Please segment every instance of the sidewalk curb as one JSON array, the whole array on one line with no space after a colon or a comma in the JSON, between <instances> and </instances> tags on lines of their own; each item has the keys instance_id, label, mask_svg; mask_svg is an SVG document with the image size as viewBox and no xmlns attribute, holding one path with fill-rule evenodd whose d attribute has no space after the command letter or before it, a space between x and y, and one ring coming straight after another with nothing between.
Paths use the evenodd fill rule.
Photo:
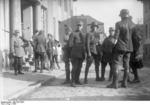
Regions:
<instances>
[{"instance_id":1,"label":"sidewalk curb","mask_svg":"<svg viewBox=\"0 0 150 105\"><path fill-rule=\"evenodd\" d=\"M35 85L31 86L28 86L23 89L22 89L18 91L12 95L8 96L7 99L10 100L18 98L18 97L28 93L36 89L36 88L40 88L38 87L43 86L41 85L48 81L52 81L56 79L56 77L52 77L52 78L45 80L42 81L38 83L35 82Z\"/></svg>"},{"instance_id":2,"label":"sidewalk curb","mask_svg":"<svg viewBox=\"0 0 150 105\"><path fill-rule=\"evenodd\" d=\"M21 96L33 91L34 90L37 88L38 88L44 84L45 83L49 81L53 81L58 77L65 74L66 73L62 73L62 74L55 76L54 76L49 79L38 82L32 83L35 84L35 85L25 87L25 88L20 90L16 92L12 95L8 96L7 99L10 100L16 99Z\"/></svg>"}]
</instances>

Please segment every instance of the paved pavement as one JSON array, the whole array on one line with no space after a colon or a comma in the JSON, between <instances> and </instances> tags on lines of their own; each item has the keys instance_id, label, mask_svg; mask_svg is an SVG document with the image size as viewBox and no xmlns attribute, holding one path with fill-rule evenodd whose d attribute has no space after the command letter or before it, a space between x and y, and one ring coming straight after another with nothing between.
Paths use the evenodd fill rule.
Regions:
<instances>
[{"instance_id":1,"label":"paved pavement","mask_svg":"<svg viewBox=\"0 0 150 105\"><path fill-rule=\"evenodd\" d=\"M0 98L4 100L16 98L23 94L33 91L34 89L39 87L45 82L49 80L50 81L51 81L56 78L64 74L64 70L63 72L60 68L60 70L56 70L50 71L44 70L44 72L43 73L39 73L39 70L37 73L33 73L32 70L28 71L24 71L24 75L19 75L15 76L14 73L14 71L10 70L4 70L2 74L1 72L0 78L1 86L0 90L1 94L0 93L1 97ZM61 63L61 67L64 68L64 65L62 64Z\"/></svg>"},{"instance_id":2,"label":"paved pavement","mask_svg":"<svg viewBox=\"0 0 150 105\"><path fill-rule=\"evenodd\" d=\"M150 69L149 67L145 67L141 70L140 71L141 83L137 84L129 84L129 86L127 89L121 88L117 89L110 89L106 88L106 84L107 86L110 82L107 80L106 81L102 82L96 82L95 79L95 73L93 69L94 68L93 65L90 69L89 78L89 84L79 85L75 88L69 86L71 85L62 85L62 83L64 80L64 75L59 77L53 81L48 81L44 83L41 87L32 92L27 94L20 97L19 98L19 99L24 100L150 100ZM81 80L83 83L84 72L84 68L83 68L81 76ZM107 67L106 78L107 79L109 70L109 67ZM122 76L122 73L121 74ZM121 78L120 79L121 81Z\"/></svg>"}]
</instances>

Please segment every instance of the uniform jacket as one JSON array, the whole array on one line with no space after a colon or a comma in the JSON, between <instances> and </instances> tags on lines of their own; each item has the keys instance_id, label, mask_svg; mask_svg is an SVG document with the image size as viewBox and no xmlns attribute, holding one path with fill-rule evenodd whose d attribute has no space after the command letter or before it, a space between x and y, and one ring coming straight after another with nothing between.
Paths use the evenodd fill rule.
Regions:
<instances>
[{"instance_id":1,"label":"uniform jacket","mask_svg":"<svg viewBox=\"0 0 150 105\"><path fill-rule=\"evenodd\" d=\"M44 35L40 34L42 35L37 35L34 40L35 40L35 51L38 52L46 52L46 37L45 39Z\"/></svg>"},{"instance_id":2,"label":"uniform jacket","mask_svg":"<svg viewBox=\"0 0 150 105\"><path fill-rule=\"evenodd\" d=\"M138 32L141 31L137 28L135 28L135 33L136 33L134 37L133 38L133 53L132 54L135 58L140 57L141 60L143 56L143 42L142 33Z\"/></svg>"},{"instance_id":3,"label":"uniform jacket","mask_svg":"<svg viewBox=\"0 0 150 105\"><path fill-rule=\"evenodd\" d=\"M64 40L64 47L69 47L69 39L70 35L65 35Z\"/></svg>"},{"instance_id":4,"label":"uniform jacket","mask_svg":"<svg viewBox=\"0 0 150 105\"><path fill-rule=\"evenodd\" d=\"M71 34L69 41L69 46L71 49L71 58L84 58L85 56L85 34L82 32L77 30Z\"/></svg>"},{"instance_id":5,"label":"uniform jacket","mask_svg":"<svg viewBox=\"0 0 150 105\"><path fill-rule=\"evenodd\" d=\"M132 39L135 33L135 25L131 20L127 19L123 20L119 22L116 23L116 27L115 38L118 40L116 44L115 49L122 51L132 52L133 50L133 48Z\"/></svg>"},{"instance_id":6,"label":"uniform jacket","mask_svg":"<svg viewBox=\"0 0 150 105\"><path fill-rule=\"evenodd\" d=\"M97 54L98 52L96 47L99 43L100 39L100 34L97 32L90 32L85 36L87 37L86 40L86 45L87 53L93 52L91 53Z\"/></svg>"},{"instance_id":7,"label":"uniform jacket","mask_svg":"<svg viewBox=\"0 0 150 105\"><path fill-rule=\"evenodd\" d=\"M15 53L15 56L19 57L23 57L25 55L24 48L23 49L24 44L21 38L19 37L14 36L12 37L11 46L11 51L14 55Z\"/></svg>"},{"instance_id":8,"label":"uniform jacket","mask_svg":"<svg viewBox=\"0 0 150 105\"><path fill-rule=\"evenodd\" d=\"M46 50L50 52L53 52L54 41L51 39L49 39L47 43Z\"/></svg>"},{"instance_id":9,"label":"uniform jacket","mask_svg":"<svg viewBox=\"0 0 150 105\"><path fill-rule=\"evenodd\" d=\"M107 37L103 42L102 45L102 51L105 55L105 53L110 53L108 54L112 53L113 47L114 49L116 39L112 36Z\"/></svg>"},{"instance_id":10,"label":"uniform jacket","mask_svg":"<svg viewBox=\"0 0 150 105\"><path fill-rule=\"evenodd\" d=\"M58 55L58 43L55 41L53 44L53 55Z\"/></svg>"},{"instance_id":11,"label":"uniform jacket","mask_svg":"<svg viewBox=\"0 0 150 105\"><path fill-rule=\"evenodd\" d=\"M107 37L103 42L102 45L102 50L103 54L102 58L102 62L106 62L104 63L109 62L110 63L112 59L113 50L115 45L115 41L116 41L114 37L112 36Z\"/></svg>"}]
</instances>

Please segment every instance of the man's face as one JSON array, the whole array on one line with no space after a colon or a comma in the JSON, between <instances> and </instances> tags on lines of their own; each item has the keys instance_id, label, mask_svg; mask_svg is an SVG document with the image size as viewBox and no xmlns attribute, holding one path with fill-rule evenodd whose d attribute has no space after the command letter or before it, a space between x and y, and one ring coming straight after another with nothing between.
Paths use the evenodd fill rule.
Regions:
<instances>
[{"instance_id":1,"label":"man's face","mask_svg":"<svg viewBox=\"0 0 150 105\"><path fill-rule=\"evenodd\" d=\"M96 26L91 26L91 30L93 31L97 31L98 27Z\"/></svg>"},{"instance_id":2,"label":"man's face","mask_svg":"<svg viewBox=\"0 0 150 105\"><path fill-rule=\"evenodd\" d=\"M110 30L109 32L110 36L114 36L114 30Z\"/></svg>"},{"instance_id":3,"label":"man's face","mask_svg":"<svg viewBox=\"0 0 150 105\"><path fill-rule=\"evenodd\" d=\"M121 18L125 18L130 16L129 15L125 13L123 13L122 15L121 13Z\"/></svg>"},{"instance_id":4,"label":"man's face","mask_svg":"<svg viewBox=\"0 0 150 105\"><path fill-rule=\"evenodd\" d=\"M52 39L51 35L49 35L48 38L51 39Z\"/></svg>"},{"instance_id":5,"label":"man's face","mask_svg":"<svg viewBox=\"0 0 150 105\"><path fill-rule=\"evenodd\" d=\"M15 36L18 37L19 35L19 33L15 33Z\"/></svg>"},{"instance_id":6,"label":"man's face","mask_svg":"<svg viewBox=\"0 0 150 105\"><path fill-rule=\"evenodd\" d=\"M77 30L82 30L83 26L81 25L77 25Z\"/></svg>"}]
</instances>

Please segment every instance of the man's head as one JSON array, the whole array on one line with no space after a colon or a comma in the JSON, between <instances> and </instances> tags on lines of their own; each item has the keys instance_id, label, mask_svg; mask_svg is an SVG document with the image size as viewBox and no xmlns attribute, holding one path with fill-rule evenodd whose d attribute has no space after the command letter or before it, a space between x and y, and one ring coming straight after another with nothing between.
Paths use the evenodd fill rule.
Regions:
<instances>
[{"instance_id":1,"label":"man's head","mask_svg":"<svg viewBox=\"0 0 150 105\"><path fill-rule=\"evenodd\" d=\"M65 24L64 26L65 28L65 34L68 34L72 32L71 26L70 28L69 26Z\"/></svg>"},{"instance_id":2,"label":"man's head","mask_svg":"<svg viewBox=\"0 0 150 105\"><path fill-rule=\"evenodd\" d=\"M109 34L110 36L114 36L114 31L115 31L113 27L110 27L109 30Z\"/></svg>"},{"instance_id":3,"label":"man's head","mask_svg":"<svg viewBox=\"0 0 150 105\"><path fill-rule=\"evenodd\" d=\"M82 30L83 26L83 21L82 23L81 21L77 23L77 30Z\"/></svg>"},{"instance_id":4,"label":"man's head","mask_svg":"<svg viewBox=\"0 0 150 105\"><path fill-rule=\"evenodd\" d=\"M122 9L120 12L119 16L123 19L124 18L130 17L129 16L129 10L127 9Z\"/></svg>"},{"instance_id":5,"label":"man's head","mask_svg":"<svg viewBox=\"0 0 150 105\"><path fill-rule=\"evenodd\" d=\"M19 30L15 30L14 33L15 36L19 36Z\"/></svg>"},{"instance_id":6,"label":"man's head","mask_svg":"<svg viewBox=\"0 0 150 105\"><path fill-rule=\"evenodd\" d=\"M52 34L49 33L48 36L49 39L52 39Z\"/></svg>"},{"instance_id":7,"label":"man's head","mask_svg":"<svg viewBox=\"0 0 150 105\"><path fill-rule=\"evenodd\" d=\"M42 30L40 30L39 33L39 35L44 35L44 31Z\"/></svg>"},{"instance_id":8,"label":"man's head","mask_svg":"<svg viewBox=\"0 0 150 105\"><path fill-rule=\"evenodd\" d=\"M90 25L92 26L90 27L92 31L96 31L99 27L97 23L96 22L92 22Z\"/></svg>"}]
</instances>

